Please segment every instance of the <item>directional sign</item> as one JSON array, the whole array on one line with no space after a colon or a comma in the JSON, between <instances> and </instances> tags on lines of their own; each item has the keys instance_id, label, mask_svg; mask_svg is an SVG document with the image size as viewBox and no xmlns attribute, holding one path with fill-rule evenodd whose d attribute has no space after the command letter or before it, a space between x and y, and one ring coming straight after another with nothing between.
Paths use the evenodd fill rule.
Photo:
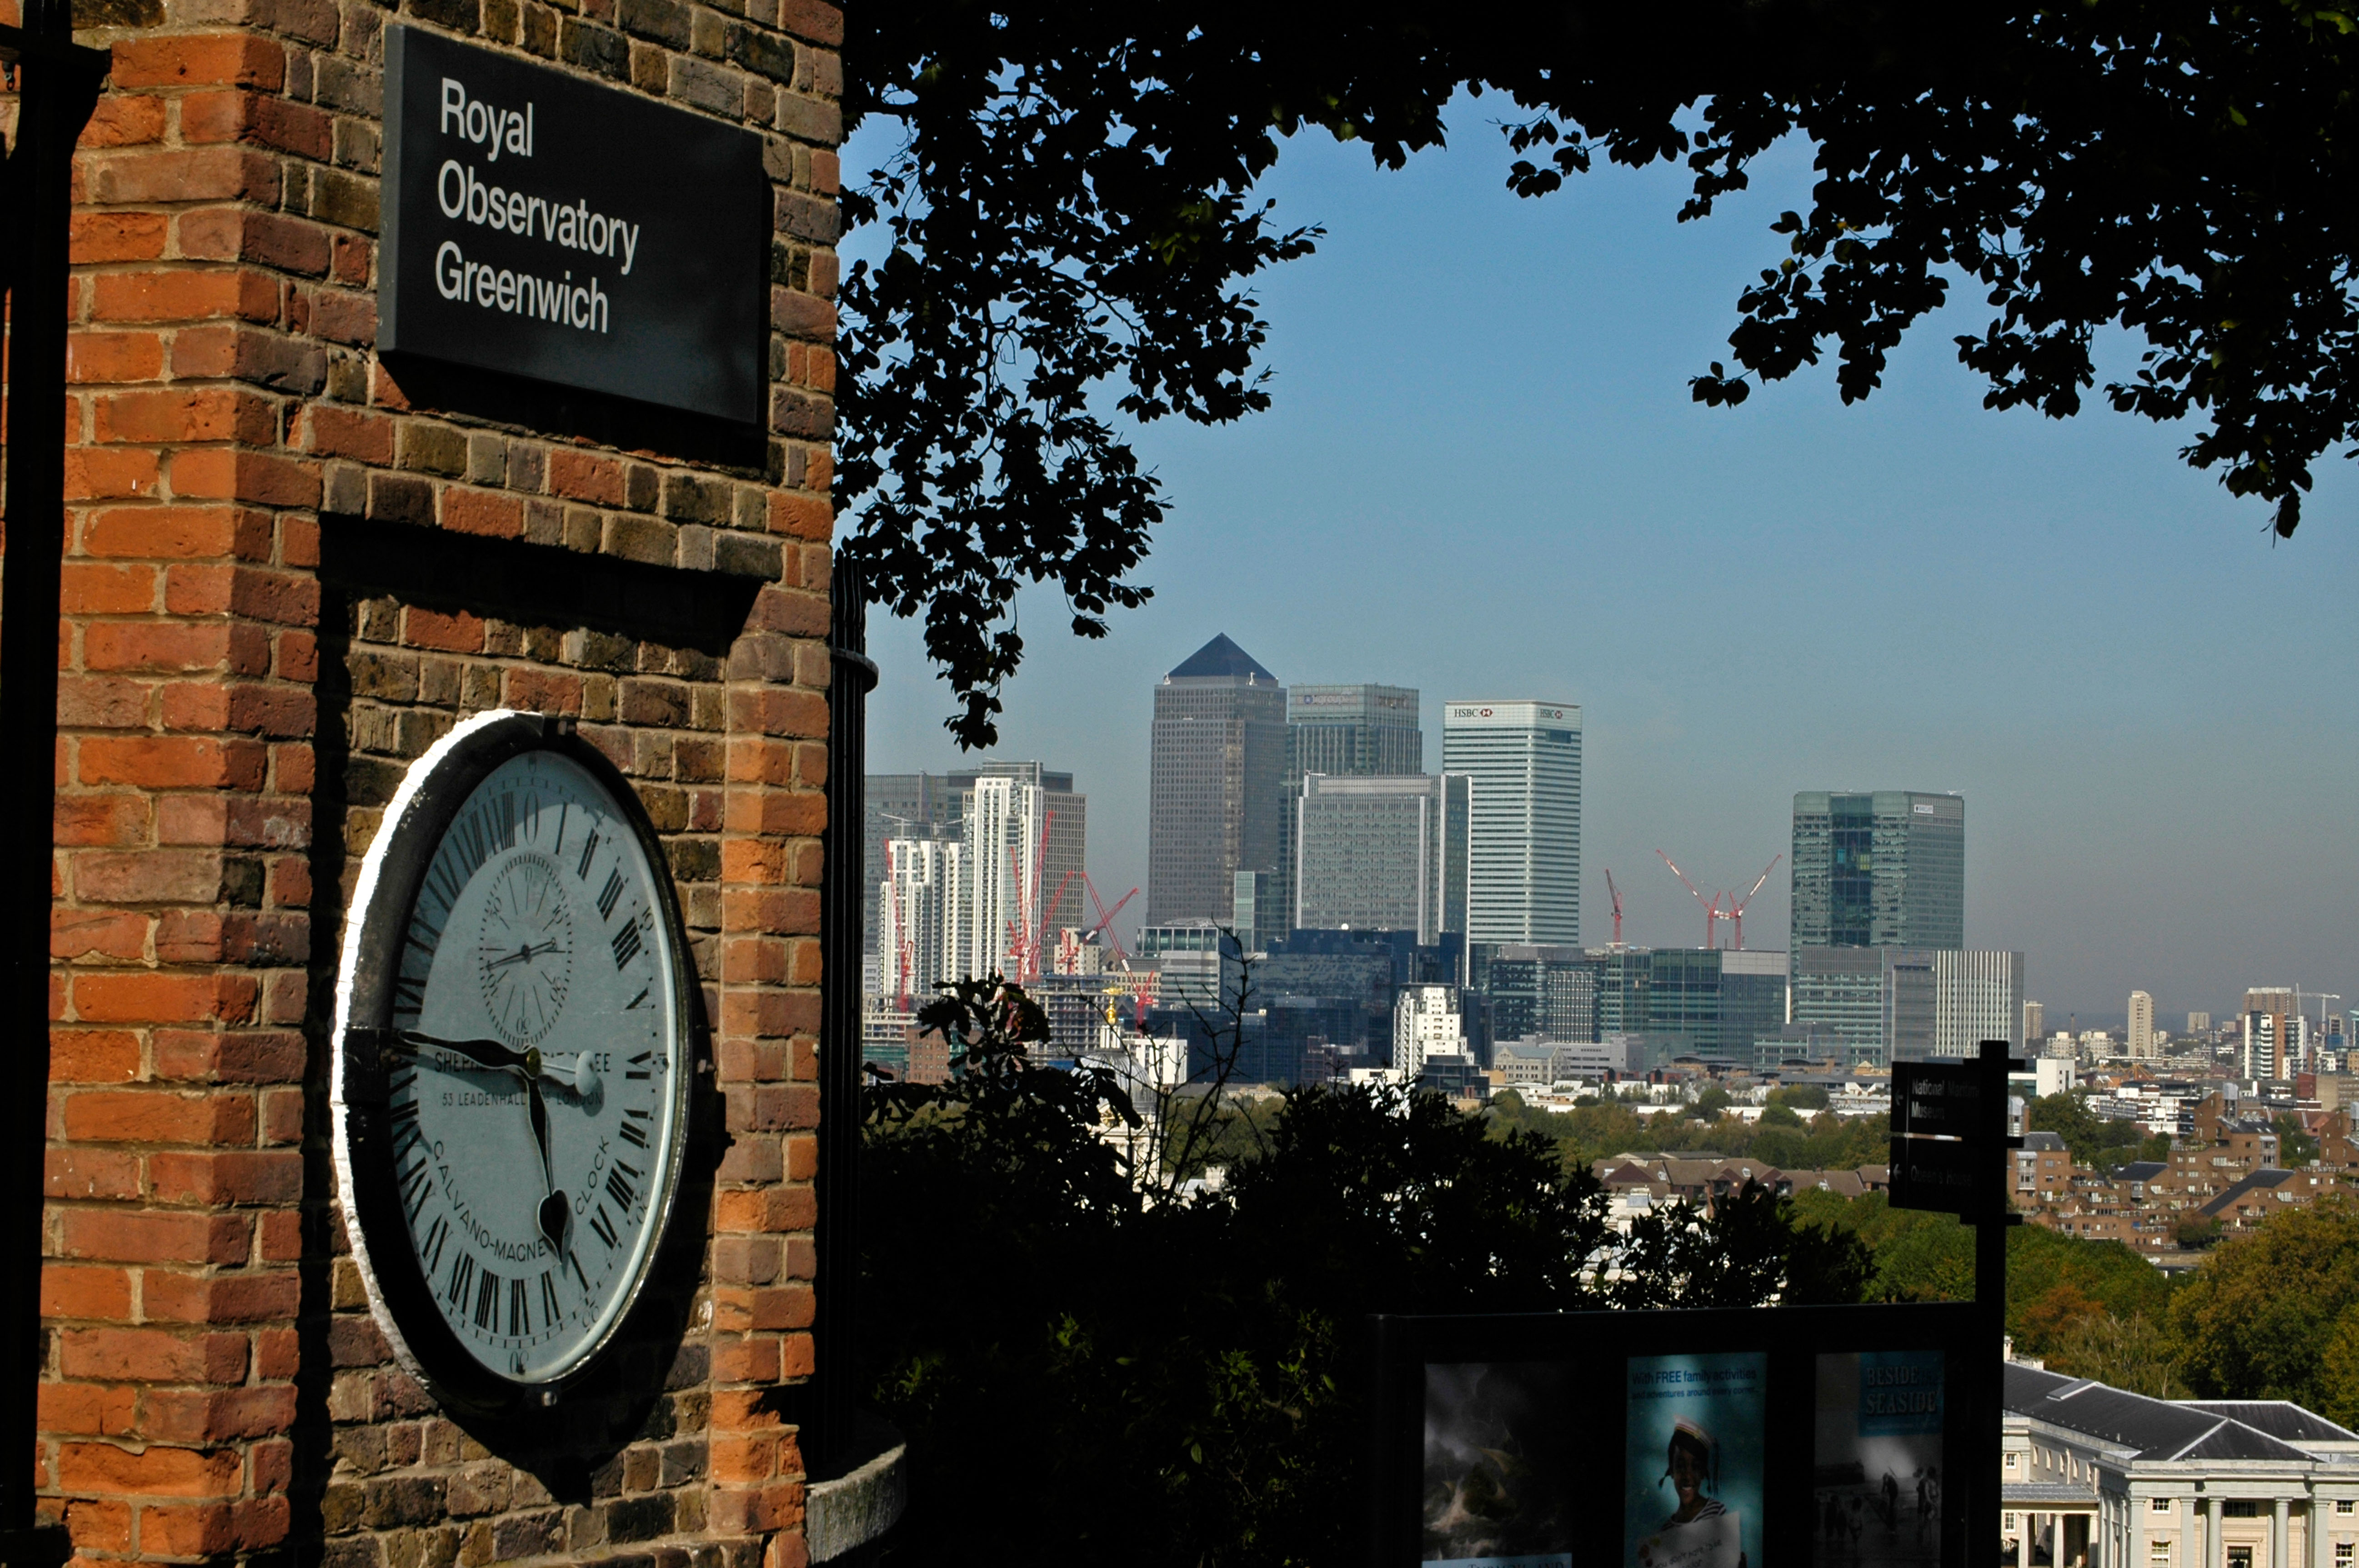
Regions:
<instances>
[{"instance_id":1,"label":"directional sign","mask_svg":"<svg viewBox=\"0 0 2359 1568\"><path fill-rule=\"evenodd\" d=\"M1891 1141L1889 1206L1973 1216L1996 1206L2002 1192L2001 1152L1985 1140L1955 1140L1907 1137Z\"/></svg>"},{"instance_id":2,"label":"directional sign","mask_svg":"<svg viewBox=\"0 0 2359 1568\"><path fill-rule=\"evenodd\" d=\"M1895 1135L1930 1135L1973 1138L1988 1135L1979 1067L1972 1064L1896 1063L1893 1067L1892 1118Z\"/></svg>"}]
</instances>

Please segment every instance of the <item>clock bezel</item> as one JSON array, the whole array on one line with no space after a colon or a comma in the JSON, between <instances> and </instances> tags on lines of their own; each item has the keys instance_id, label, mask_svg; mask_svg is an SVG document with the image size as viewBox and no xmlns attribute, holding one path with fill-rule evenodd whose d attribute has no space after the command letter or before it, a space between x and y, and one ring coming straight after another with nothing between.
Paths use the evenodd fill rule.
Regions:
<instances>
[{"instance_id":1,"label":"clock bezel","mask_svg":"<svg viewBox=\"0 0 2359 1568\"><path fill-rule=\"evenodd\" d=\"M331 1093L335 1125L334 1161L349 1240L375 1320L405 1370L420 1379L446 1406L495 1418L547 1408L603 1371L642 1317L650 1288L678 1240L688 1152L695 1133L695 1089L707 1066L695 970L664 848L633 785L604 754L579 735L571 718L498 709L465 720L410 765L368 849L348 915L337 987ZM386 1065L377 1044L390 1029L393 990L402 941L434 853L474 790L501 765L535 750L559 754L580 766L605 791L634 832L650 871L659 934L672 956L674 1058L669 1151L651 1199L647 1249L603 1333L569 1370L554 1378L527 1380L507 1376L478 1357L443 1318L413 1246L395 1181Z\"/></svg>"}]
</instances>

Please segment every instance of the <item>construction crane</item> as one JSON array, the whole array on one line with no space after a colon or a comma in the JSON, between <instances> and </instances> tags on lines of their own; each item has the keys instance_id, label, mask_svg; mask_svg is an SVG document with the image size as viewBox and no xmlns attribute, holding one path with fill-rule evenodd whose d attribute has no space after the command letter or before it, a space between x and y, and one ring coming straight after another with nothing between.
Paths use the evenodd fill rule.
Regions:
<instances>
[{"instance_id":1,"label":"construction crane","mask_svg":"<svg viewBox=\"0 0 2359 1568\"><path fill-rule=\"evenodd\" d=\"M1612 909L1612 947L1618 952L1623 946L1622 930L1623 914L1622 901L1609 868L1604 872L1607 881Z\"/></svg>"},{"instance_id":2,"label":"construction crane","mask_svg":"<svg viewBox=\"0 0 2359 1568\"><path fill-rule=\"evenodd\" d=\"M1781 853L1775 857L1741 900L1733 900L1728 918L1733 926L1733 943L1734 950L1744 950L1743 922L1744 910L1762 887L1782 857Z\"/></svg>"},{"instance_id":3,"label":"construction crane","mask_svg":"<svg viewBox=\"0 0 2359 1568\"><path fill-rule=\"evenodd\" d=\"M1718 923L1723 917L1719 896L1708 900L1668 855L1658 849L1658 856L1703 908L1706 921L1706 939L1703 946L1708 950L1715 946Z\"/></svg>"},{"instance_id":4,"label":"construction crane","mask_svg":"<svg viewBox=\"0 0 2359 1568\"><path fill-rule=\"evenodd\" d=\"M1658 849L1660 858L1704 909L1706 921L1706 949L1716 947L1719 925L1724 921L1732 926L1733 950L1742 950L1743 946L1742 914L1782 858L1782 853L1776 856L1741 899L1730 889L1719 889L1708 899L1664 852ZM1617 938L1619 925L1619 904L1617 897L1615 909Z\"/></svg>"}]
</instances>

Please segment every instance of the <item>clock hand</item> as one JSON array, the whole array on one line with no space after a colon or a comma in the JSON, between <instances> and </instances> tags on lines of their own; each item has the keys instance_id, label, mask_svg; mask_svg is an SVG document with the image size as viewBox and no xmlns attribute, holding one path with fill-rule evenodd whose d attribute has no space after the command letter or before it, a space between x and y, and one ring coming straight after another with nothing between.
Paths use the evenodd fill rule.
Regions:
<instances>
[{"instance_id":1,"label":"clock hand","mask_svg":"<svg viewBox=\"0 0 2359 1568\"><path fill-rule=\"evenodd\" d=\"M526 1078L528 1107L548 1195L538 1207L537 1217L540 1231L561 1258L564 1254L571 1220L570 1204L564 1192L555 1186L549 1141L547 1110L537 1076Z\"/></svg>"},{"instance_id":2,"label":"clock hand","mask_svg":"<svg viewBox=\"0 0 2359 1568\"><path fill-rule=\"evenodd\" d=\"M487 969L528 961L533 958L560 952L557 943L553 940L538 946L528 943L513 954L486 962L483 967Z\"/></svg>"},{"instance_id":3,"label":"clock hand","mask_svg":"<svg viewBox=\"0 0 2359 1568\"><path fill-rule=\"evenodd\" d=\"M498 1069L520 1070L530 1076L537 1076L539 1070L538 1049L518 1053L495 1041L481 1039L459 1040L438 1037L413 1031L401 1031L397 1033L401 1045L413 1053L421 1046L448 1050L470 1059L484 1066Z\"/></svg>"}]
</instances>

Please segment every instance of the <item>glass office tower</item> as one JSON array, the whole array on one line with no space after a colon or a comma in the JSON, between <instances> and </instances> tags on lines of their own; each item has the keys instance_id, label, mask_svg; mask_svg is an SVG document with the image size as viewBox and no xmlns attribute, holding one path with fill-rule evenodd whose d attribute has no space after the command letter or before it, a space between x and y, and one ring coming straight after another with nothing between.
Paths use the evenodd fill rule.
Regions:
<instances>
[{"instance_id":1,"label":"glass office tower","mask_svg":"<svg viewBox=\"0 0 2359 1568\"><path fill-rule=\"evenodd\" d=\"M1303 777L1313 773L1336 777L1415 776L1423 773L1423 739L1419 720L1419 693L1414 689L1366 683L1342 685L1297 685L1288 689L1287 755L1277 870L1268 884L1266 906L1274 913L1265 921L1265 936L1281 940L1293 918L1297 899L1293 880L1299 856L1294 836L1299 823Z\"/></svg>"},{"instance_id":2,"label":"glass office tower","mask_svg":"<svg viewBox=\"0 0 2359 1568\"><path fill-rule=\"evenodd\" d=\"M1963 948L1963 801L1956 795L1900 791L1801 793L1794 796L1791 865L1792 948L1893 946L1957 949Z\"/></svg>"}]
</instances>

